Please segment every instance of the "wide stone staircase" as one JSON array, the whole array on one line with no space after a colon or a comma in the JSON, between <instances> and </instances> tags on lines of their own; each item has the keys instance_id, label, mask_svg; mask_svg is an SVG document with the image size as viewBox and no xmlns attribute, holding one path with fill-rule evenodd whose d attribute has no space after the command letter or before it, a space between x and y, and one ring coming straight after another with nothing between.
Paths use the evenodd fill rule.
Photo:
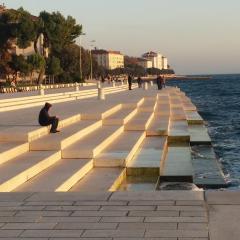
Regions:
<instances>
[{"instance_id":1,"label":"wide stone staircase","mask_svg":"<svg viewBox=\"0 0 240 240\"><path fill-rule=\"evenodd\" d=\"M24 104L15 111L7 112L14 104L9 105L2 119L12 119L4 126L0 125L0 192L7 192L14 191L18 192L89 191L116 191L124 188L129 189L135 184L152 182L156 190L160 187L162 182L192 182L201 187L220 187L225 185L225 181L211 146L211 141L203 121L190 99L177 88L168 88L158 91L152 88L148 90L137 89L125 92L126 88L121 88L114 94L110 94L105 101L81 98L70 101L61 98L61 102L56 103L55 112L61 112L59 128L62 132L55 134L49 134L49 128L32 125L32 115L37 114L39 101L35 99L33 102L27 102L28 108L23 110ZM29 125L20 125L22 110L25 116L29 115ZM201 154L203 150L202 145L207 155ZM213 170L209 174L209 166ZM207 168L208 174L204 175Z\"/></svg>"}]
</instances>

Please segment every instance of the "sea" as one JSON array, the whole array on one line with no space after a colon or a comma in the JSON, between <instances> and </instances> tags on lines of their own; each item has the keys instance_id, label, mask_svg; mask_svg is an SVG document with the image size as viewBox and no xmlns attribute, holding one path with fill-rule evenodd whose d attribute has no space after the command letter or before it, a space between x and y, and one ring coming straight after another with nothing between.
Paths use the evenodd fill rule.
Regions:
<instances>
[{"instance_id":1,"label":"sea","mask_svg":"<svg viewBox=\"0 0 240 240\"><path fill-rule=\"evenodd\" d=\"M189 96L194 104L196 105L200 114L205 121L208 128L209 134L212 140L213 146L217 156L218 160L222 166L225 175L228 182L228 188L231 189L240 190L240 74L236 74L232 75L212 75L212 78L207 80L195 80L191 79L185 80L172 80L167 82L167 85L172 86L177 86Z\"/></svg>"}]
</instances>

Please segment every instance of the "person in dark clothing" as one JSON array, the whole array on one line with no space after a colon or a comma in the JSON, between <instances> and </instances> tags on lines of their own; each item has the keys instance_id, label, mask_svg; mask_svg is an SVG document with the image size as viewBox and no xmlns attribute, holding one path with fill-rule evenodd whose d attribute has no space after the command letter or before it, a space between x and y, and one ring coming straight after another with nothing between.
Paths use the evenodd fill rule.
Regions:
<instances>
[{"instance_id":1,"label":"person in dark clothing","mask_svg":"<svg viewBox=\"0 0 240 240\"><path fill-rule=\"evenodd\" d=\"M163 80L161 76L159 75L158 74L156 81L158 89L159 90L163 89L162 88L162 84Z\"/></svg>"},{"instance_id":2,"label":"person in dark clothing","mask_svg":"<svg viewBox=\"0 0 240 240\"><path fill-rule=\"evenodd\" d=\"M49 109L53 106L49 103L45 103L45 105L41 110L39 114L39 118L38 120L40 125L43 126L47 126L51 125L50 133L51 131L51 133L55 133L60 132L57 130L59 119L55 116L49 116Z\"/></svg>"},{"instance_id":3,"label":"person in dark clothing","mask_svg":"<svg viewBox=\"0 0 240 240\"><path fill-rule=\"evenodd\" d=\"M142 86L142 78L139 76L137 80L138 86L140 89Z\"/></svg>"},{"instance_id":4,"label":"person in dark clothing","mask_svg":"<svg viewBox=\"0 0 240 240\"><path fill-rule=\"evenodd\" d=\"M132 76L130 74L128 77L128 82L129 90L132 90Z\"/></svg>"}]
</instances>

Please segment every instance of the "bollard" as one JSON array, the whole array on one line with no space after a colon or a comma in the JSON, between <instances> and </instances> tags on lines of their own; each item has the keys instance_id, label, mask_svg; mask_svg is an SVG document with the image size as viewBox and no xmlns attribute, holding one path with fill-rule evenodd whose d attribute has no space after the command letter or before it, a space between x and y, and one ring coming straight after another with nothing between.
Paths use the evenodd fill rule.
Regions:
<instances>
[{"instance_id":1,"label":"bollard","mask_svg":"<svg viewBox=\"0 0 240 240\"><path fill-rule=\"evenodd\" d=\"M144 90L148 90L148 83L146 82L144 82L143 90L144 88Z\"/></svg>"},{"instance_id":2,"label":"bollard","mask_svg":"<svg viewBox=\"0 0 240 240\"><path fill-rule=\"evenodd\" d=\"M79 85L76 81L75 86L75 91L79 91Z\"/></svg>"},{"instance_id":3,"label":"bollard","mask_svg":"<svg viewBox=\"0 0 240 240\"><path fill-rule=\"evenodd\" d=\"M97 88L101 88L101 82L99 80L97 83Z\"/></svg>"},{"instance_id":4,"label":"bollard","mask_svg":"<svg viewBox=\"0 0 240 240\"><path fill-rule=\"evenodd\" d=\"M45 95L44 87L41 83L39 89L39 94L43 96L44 95Z\"/></svg>"},{"instance_id":5,"label":"bollard","mask_svg":"<svg viewBox=\"0 0 240 240\"><path fill-rule=\"evenodd\" d=\"M150 85L153 86L153 81L150 81Z\"/></svg>"},{"instance_id":6,"label":"bollard","mask_svg":"<svg viewBox=\"0 0 240 240\"><path fill-rule=\"evenodd\" d=\"M105 100L105 96L104 89L102 88L98 88L98 100Z\"/></svg>"},{"instance_id":7,"label":"bollard","mask_svg":"<svg viewBox=\"0 0 240 240\"><path fill-rule=\"evenodd\" d=\"M124 81L122 79L121 81L121 85L124 85Z\"/></svg>"},{"instance_id":8,"label":"bollard","mask_svg":"<svg viewBox=\"0 0 240 240\"><path fill-rule=\"evenodd\" d=\"M116 85L114 79L112 82L112 87L115 87Z\"/></svg>"}]
</instances>

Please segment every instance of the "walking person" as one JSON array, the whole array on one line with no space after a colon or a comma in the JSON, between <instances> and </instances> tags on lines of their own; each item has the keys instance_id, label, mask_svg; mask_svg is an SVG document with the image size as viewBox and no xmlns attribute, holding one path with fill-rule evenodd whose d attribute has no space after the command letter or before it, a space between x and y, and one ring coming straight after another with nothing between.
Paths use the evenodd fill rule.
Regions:
<instances>
[{"instance_id":1,"label":"walking person","mask_svg":"<svg viewBox=\"0 0 240 240\"><path fill-rule=\"evenodd\" d=\"M50 133L56 133L60 131L58 130L57 130L59 119L55 116L51 116L49 115L49 111L52 106L50 103L45 103L45 105L41 110L39 114L39 118L38 120L40 125L43 126L47 126L51 125Z\"/></svg>"},{"instance_id":2,"label":"walking person","mask_svg":"<svg viewBox=\"0 0 240 240\"><path fill-rule=\"evenodd\" d=\"M131 75L129 74L128 78L128 82L129 90L132 90L132 81L133 79Z\"/></svg>"},{"instance_id":3,"label":"walking person","mask_svg":"<svg viewBox=\"0 0 240 240\"><path fill-rule=\"evenodd\" d=\"M156 81L158 90L161 90L162 88L162 84L163 80L161 76L162 75L158 75Z\"/></svg>"},{"instance_id":4,"label":"walking person","mask_svg":"<svg viewBox=\"0 0 240 240\"><path fill-rule=\"evenodd\" d=\"M140 88L142 88L142 78L139 76L137 80L138 86Z\"/></svg>"},{"instance_id":5,"label":"walking person","mask_svg":"<svg viewBox=\"0 0 240 240\"><path fill-rule=\"evenodd\" d=\"M163 80L162 83L163 88L166 88L166 78L164 74L162 77Z\"/></svg>"}]
</instances>

